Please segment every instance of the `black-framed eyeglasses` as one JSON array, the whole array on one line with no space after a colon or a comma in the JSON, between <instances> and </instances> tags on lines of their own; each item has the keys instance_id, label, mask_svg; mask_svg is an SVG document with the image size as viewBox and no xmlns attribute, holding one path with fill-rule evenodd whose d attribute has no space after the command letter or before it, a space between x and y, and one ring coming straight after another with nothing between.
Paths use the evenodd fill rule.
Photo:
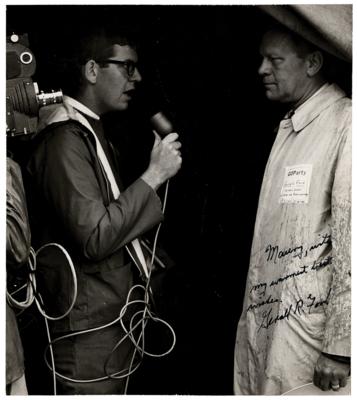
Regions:
<instances>
[{"instance_id":1,"label":"black-framed eyeglasses","mask_svg":"<svg viewBox=\"0 0 357 400\"><path fill-rule=\"evenodd\" d=\"M137 67L137 64L133 61L129 60L123 61L110 59L106 59L98 62L100 64L113 64L118 65L124 67L125 70L129 78L130 77L131 78L134 74Z\"/></svg>"}]
</instances>

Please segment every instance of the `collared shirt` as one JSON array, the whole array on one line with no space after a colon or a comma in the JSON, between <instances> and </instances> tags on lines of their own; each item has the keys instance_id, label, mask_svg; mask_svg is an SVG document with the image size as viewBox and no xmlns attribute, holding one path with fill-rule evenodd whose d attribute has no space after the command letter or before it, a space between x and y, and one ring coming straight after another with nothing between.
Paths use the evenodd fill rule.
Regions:
<instances>
[{"instance_id":1,"label":"collared shirt","mask_svg":"<svg viewBox=\"0 0 357 400\"><path fill-rule=\"evenodd\" d=\"M64 96L64 101L78 111L84 116L91 126L102 147L109 162L113 171L115 170L113 163L112 155L110 151L110 145L106 137L104 132L102 120L101 121L100 116L95 113L89 108L82 103L75 99L69 96ZM119 181L119 175L115 174L116 180Z\"/></svg>"},{"instance_id":2,"label":"collared shirt","mask_svg":"<svg viewBox=\"0 0 357 400\"><path fill-rule=\"evenodd\" d=\"M72 106L72 107L76 109L87 116L96 120L100 120L100 116L99 116L86 106L82 103L75 99L69 96L64 96L64 101Z\"/></svg>"},{"instance_id":3,"label":"collared shirt","mask_svg":"<svg viewBox=\"0 0 357 400\"><path fill-rule=\"evenodd\" d=\"M297 109L292 117L281 121L278 133L267 164L261 191L253 241L243 311L238 327L235 358L235 394L280 394L292 388L312 381L314 367L320 352L350 356L350 219L351 197L351 102L336 85L326 85Z\"/></svg>"}]
</instances>

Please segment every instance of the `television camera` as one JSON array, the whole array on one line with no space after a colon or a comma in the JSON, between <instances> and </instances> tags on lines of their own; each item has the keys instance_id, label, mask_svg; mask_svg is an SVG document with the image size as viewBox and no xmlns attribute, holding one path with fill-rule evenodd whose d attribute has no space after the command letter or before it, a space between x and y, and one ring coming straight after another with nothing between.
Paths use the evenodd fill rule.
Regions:
<instances>
[{"instance_id":1,"label":"television camera","mask_svg":"<svg viewBox=\"0 0 357 400\"><path fill-rule=\"evenodd\" d=\"M63 101L63 96L61 90L46 93L39 90L37 83L32 81L32 77L36 70L36 63L35 56L29 48L28 38L27 34L21 35L14 34L7 37L6 50L6 135L12 137L19 135L26 135L36 133L38 120L38 113L40 108Z\"/></svg>"}]
</instances>

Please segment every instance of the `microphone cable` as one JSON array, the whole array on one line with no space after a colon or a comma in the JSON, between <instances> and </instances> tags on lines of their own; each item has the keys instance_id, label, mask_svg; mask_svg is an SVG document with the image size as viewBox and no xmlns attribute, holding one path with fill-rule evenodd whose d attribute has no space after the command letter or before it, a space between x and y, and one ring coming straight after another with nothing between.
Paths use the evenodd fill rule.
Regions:
<instances>
[{"instance_id":1,"label":"microphone cable","mask_svg":"<svg viewBox=\"0 0 357 400\"><path fill-rule=\"evenodd\" d=\"M36 252L31 246L28 261L30 271L28 275L28 281L21 287L11 293L7 292L7 299L10 305L21 310L21 312L25 310L32 305L34 301L40 314L44 317L47 337L50 345L51 360L52 370L55 371L55 367L53 350L51 345L50 330L49 332L48 320L56 321L64 318L70 313L74 306L77 296L77 278L73 262L66 249L62 246L56 243L48 243L41 247ZM36 275L37 267L37 258L41 251L51 246L54 246L60 249L66 257L72 277L73 283L73 296L71 304L64 313L56 317L48 315L44 309L44 303L40 294L37 289ZM26 298L22 301L16 300L14 296L26 288ZM55 374L53 374L53 380L54 394L56 394L56 381Z\"/></svg>"},{"instance_id":2,"label":"microphone cable","mask_svg":"<svg viewBox=\"0 0 357 400\"><path fill-rule=\"evenodd\" d=\"M7 287L6 293L6 297L9 305L13 307L23 311L32 305L35 298L34 293L36 289L35 271L36 269L36 255L34 250L31 246L30 248L28 262L29 267L28 280L25 284L10 293ZM22 290L26 289L26 295L25 299L21 301L16 299L15 295L22 291Z\"/></svg>"},{"instance_id":3,"label":"microphone cable","mask_svg":"<svg viewBox=\"0 0 357 400\"><path fill-rule=\"evenodd\" d=\"M48 341L44 354L45 363L52 372L55 381L57 377L75 383L90 383L102 381L108 379L122 379L126 378L125 395L127 391L130 377L139 367L145 355L152 357L161 357L165 356L171 352L175 346L176 342L176 336L174 330L169 323L154 315L150 308L150 300L153 294L150 285L150 281L156 254L157 245L161 222L156 229L149 266L149 273L145 285L134 285L129 291L124 305L121 309L117 318L110 322L97 327L68 334L52 339L49 331L47 319L51 320L55 320L66 317L74 306L74 300L69 308L61 317L52 317L40 311L45 318ZM111 351L106 360L104 366L105 375L88 379L75 379L64 375L55 370L55 366L53 354L53 346L61 340L107 328L119 322L125 334L116 344ZM162 324L168 328L172 336L172 342L169 348L165 351L159 354L152 353L145 350L145 329L147 324L150 320ZM123 342L128 339L133 343L134 349L129 366L121 371L111 372L108 371L108 365L115 352ZM143 309L136 312L131 316L128 328L124 325L123 318L129 308L134 305L143 305ZM130 300L134 291L139 289L144 291L143 300ZM169 179L166 183L162 209L163 214L165 211L167 202L169 183ZM74 277L75 287L75 297L77 294L77 281ZM137 339L135 337L135 333L140 327L141 329ZM49 363L47 354L50 350L51 363ZM140 359L135 364L135 357L139 354ZM54 385L54 390L56 395L56 390Z\"/></svg>"}]
</instances>

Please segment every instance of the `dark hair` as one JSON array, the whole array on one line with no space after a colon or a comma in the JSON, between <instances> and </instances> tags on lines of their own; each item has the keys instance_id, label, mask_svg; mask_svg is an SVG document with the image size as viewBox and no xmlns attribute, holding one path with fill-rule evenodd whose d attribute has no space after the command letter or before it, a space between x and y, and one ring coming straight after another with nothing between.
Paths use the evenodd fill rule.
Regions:
<instances>
[{"instance_id":1,"label":"dark hair","mask_svg":"<svg viewBox=\"0 0 357 400\"><path fill-rule=\"evenodd\" d=\"M59 56L56 62L56 72L59 85L65 94L72 96L76 96L83 85L82 68L88 60L92 59L97 61L112 57L113 47L115 44L126 45L136 48L134 35L129 33L119 32L118 30L112 31L103 28L100 28L88 31L82 31L75 39L71 38L62 55Z\"/></svg>"}]
</instances>

